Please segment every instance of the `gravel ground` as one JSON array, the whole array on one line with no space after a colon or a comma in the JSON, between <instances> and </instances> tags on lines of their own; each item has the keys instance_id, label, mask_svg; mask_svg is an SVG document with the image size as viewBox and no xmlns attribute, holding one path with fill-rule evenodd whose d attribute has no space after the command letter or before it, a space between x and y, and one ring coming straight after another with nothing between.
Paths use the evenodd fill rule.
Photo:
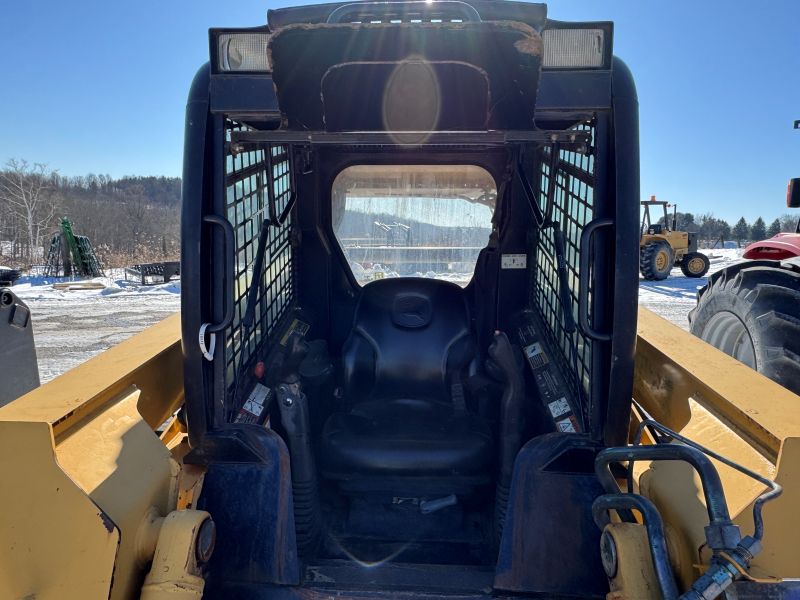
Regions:
<instances>
[{"instance_id":1,"label":"gravel ground","mask_svg":"<svg viewBox=\"0 0 800 600\"><path fill-rule=\"evenodd\" d=\"M123 279L99 278L92 281L103 284L104 288L95 290L64 291L53 288L54 281L41 278L25 278L11 289L27 304L31 311L41 382L46 382L173 313L180 309L180 284L176 282L152 286L139 286Z\"/></svg>"},{"instance_id":2,"label":"gravel ground","mask_svg":"<svg viewBox=\"0 0 800 600\"><path fill-rule=\"evenodd\" d=\"M43 383L74 367L101 352L179 310L180 295L138 297L125 295L119 296L88 298L81 302L73 302L61 300L26 300L32 314L40 377Z\"/></svg>"}]
</instances>

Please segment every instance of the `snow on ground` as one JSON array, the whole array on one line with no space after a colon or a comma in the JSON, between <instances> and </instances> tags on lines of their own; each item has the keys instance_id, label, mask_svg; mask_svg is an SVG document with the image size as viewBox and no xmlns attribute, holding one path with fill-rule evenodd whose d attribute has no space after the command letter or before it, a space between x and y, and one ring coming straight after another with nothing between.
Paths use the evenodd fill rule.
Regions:
<instances>
[{"instance_id":1,"label":"snow on ground","mask_svg":"<svg viewBox=\"0 0 800 600\"><path fill-rule=\"evenodd\" d=\"M31 309L41 382L46 382L180 309L180 282L174 281L157 285L143 286L124 279L121 272L111 272L109 277L79 280L67 278L23 277L12 289ZM103 289L76 290L68 291L55 288L53 284L71 282L77 284L91 282L103 284Z\"/></svg>"},{"instance_id":2,"label":"snow on ground","mask_svg":"<svg viewBox=\"0 0 800 600\"><path fill-rule=\"evenodd\" d=\"M85 280L31 276L21 278L12 289L31 308L41 381L45 382L179 310L180 306L180 282L176 281L157 285L145 286L125 280L123 270L110 271L108 277ZM668 279L661 281L645 281L640 279L639 303L688 331L688 313L695 306L697 290L706 283L707 278L693 279L684 276L679 268L675 268ZM711 258L710 274L741 260L742 249L727 248L703 251ZM67 290L55 288L53 284L69 282L81 283L90 282L102 284L102 289ZM451 274L450 278L460 284L464 283L460 274ZM419 275L443 278L445 274L426 273ZM375 277L374 273L362 273L362 277L368 280ZM384 276L398 276L392 272L387 272Z\"/></svg>"},{"instance_id":3,"label":"snow on ground","mask_svg":"<svg viewBox=\"0 0 800 600\"><path fill-rule=\"evenodd\" d=\"M679 267L675 267L667 279L660 281L646 281L640 278L639 287L639 304L649 309L673 323L688 331L689 330L688 313L696 305L697 290L707 284L707 277L697 278L691 278L685 277ZM730 265L740 261L744 249L732 248L699 250L709 256L711 264L708 276Z\"/></svg>"}]
</instances>

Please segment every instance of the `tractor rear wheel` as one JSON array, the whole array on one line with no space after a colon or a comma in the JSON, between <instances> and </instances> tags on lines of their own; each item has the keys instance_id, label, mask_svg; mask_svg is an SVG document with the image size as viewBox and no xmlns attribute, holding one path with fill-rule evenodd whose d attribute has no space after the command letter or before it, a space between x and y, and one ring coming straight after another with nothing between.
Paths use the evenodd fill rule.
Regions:
<instances>
[{"instance_id":1,"label":"tractor rear wheel","mask_svg":"<svg viewBox=\"0 0 800 600\"><path fill-rule=\"evenodd\" d=\"M707 285L698 292L698 304L689 314L691 332L705 341L794 392L800 395L800 265L770 261L750 261L726 268L711 276Z\"/></svg>"},{"instance_id":2,"label":"tractor rear wheel","mask_svg":"<svg viewBox=\"0 0 800 600\"><path fill-rule=\"evenodd\" d=\"M680 267L683 273L686 277L695 278L703 277L708 271L710 267L710 260L705 254L698 252L690 252L684 256L680 263Z\"/></svg>"},{"instance_id":3,"label":"tractor rear wheel","mask_svg":"<svg viewBox=\"0 0 800 600\"><path fill-rule=\"evenodd\" d=\"M674 254L670 245L666 241L649 242L640 248L640 272L645 280L662 280L668 277L674 264Z\"/></svg>"}]
</instances>

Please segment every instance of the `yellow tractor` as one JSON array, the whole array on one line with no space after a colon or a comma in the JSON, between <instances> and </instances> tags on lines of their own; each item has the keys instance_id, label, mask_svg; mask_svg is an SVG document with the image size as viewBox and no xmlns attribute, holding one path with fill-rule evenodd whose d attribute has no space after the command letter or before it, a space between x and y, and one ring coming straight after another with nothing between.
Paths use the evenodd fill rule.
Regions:
<instances>
[{"instance_id":1,"label":"yellow tractor","mask_svg":"<svg viewBox=\"0 0 800 600\"><path fill-rule=\"evenodd\" d=\"M640 202L644 210L642 218L640 240L640 273L645 280L662 280L667 278L674 266L679 266L686 277L696 278L703 277L709 269L710 261L706 255L697 251L697 234L693 232L678 231L676 226L677 216L677 204L670 205L665 201L658 201L654 195L649 200ZM664 217L654 222L650 209L660 208ZM672 222L671 226L668 212L669 207L673 208Z\"/></svg>"}]
</instances>

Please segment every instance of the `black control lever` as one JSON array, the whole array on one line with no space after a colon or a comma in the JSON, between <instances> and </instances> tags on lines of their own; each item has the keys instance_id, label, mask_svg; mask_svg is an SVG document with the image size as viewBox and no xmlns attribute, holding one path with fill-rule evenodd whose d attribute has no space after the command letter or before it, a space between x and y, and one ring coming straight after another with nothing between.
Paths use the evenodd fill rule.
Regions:
<instances>
[{"instance_id":1,"label":"black control lever","mask_svg":"<svg viewBox=\"0 0 800 600\"><path fill-rule=\"evenodd\" d=\"M294 513L298 550L301 555L312 554L319 541L321 521L321 514L317 484L317 476L311 438L308 397L301 391L299 383L290 383L282 382L277 387L277 402L281 417L281 421L290 455Z\"/></svg>"}]
</instances>

